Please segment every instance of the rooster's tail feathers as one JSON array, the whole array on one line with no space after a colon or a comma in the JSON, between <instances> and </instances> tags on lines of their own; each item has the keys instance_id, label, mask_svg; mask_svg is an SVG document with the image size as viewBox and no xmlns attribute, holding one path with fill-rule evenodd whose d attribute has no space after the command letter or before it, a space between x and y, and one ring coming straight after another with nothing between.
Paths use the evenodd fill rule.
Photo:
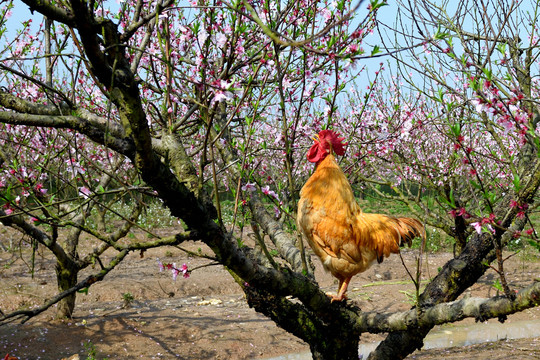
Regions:
<instances>
[{"instance_id":1,"label":"rooster's tail feathers","mask_svg":"<svg viewBox=\"0 0 540 360\"><path fill-rule=\"evenodd\" d=\"M422 223L416 219L412 218L397 218L398 231L400 238L399 245L402 246L405 244L410 247L414 238L418 237L425 238L425 229Z\"/></svg>"},{"instance_id":2,"label":"rooster's tail feathers","mask_svg":"<svg viewBox=\"0 0 540 360\"><path fill-rule=\"evenodd\" d=\"M376 251L377 262L381 262L392 253L399 253L399 247L407 244L409 247L415 237L425 237L425 232L423 224L418 220L411 218L397 218L390 216L379 214L370 214L362 213L358 218L359 233L358 234L358 245L361 247L366 247Z\"/></svg>"}]
</instances>

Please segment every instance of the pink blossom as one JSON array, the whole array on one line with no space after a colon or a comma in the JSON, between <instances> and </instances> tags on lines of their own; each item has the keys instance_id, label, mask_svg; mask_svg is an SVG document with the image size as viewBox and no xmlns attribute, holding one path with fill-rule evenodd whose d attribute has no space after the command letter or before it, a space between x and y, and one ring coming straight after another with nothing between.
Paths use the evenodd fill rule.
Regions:
<instances>
[{"instance_id":1,"label":"pink blossom","mask_svg":"<svg viewBox=\"0 0 540 360\"><path fill-rule=\"evenodd\" d=\"M37 185L36 183L35 189L36 193L40 195L45 195L47 192L49 190L44 188L42 183L38 183Z\"/></svg>"},{"instance_id":2,"label":"pink blossom","mask_svg":"<svg viewBox=\"0 0 540 360\"><path fill-rule=\"evenodd\" d=\"M187 265L184 263L180 269L180 270L183 274L184 279L185 278L189 278L190 274L189 276L189 271Z\"/></svg>"},{"instance_id":3,"label":"pink blossom","mask_svg":"<svg viewBox=\"0 0 540 360\"><path fill-rule=\"evenodd\" d=\"M481 226L480 222L477 222L469 224L474 227L477 233L480 234L482 233L482 224Z\"/></svg>"},{"instance_id":4,"label":"pink blossom","mask_svg":"<svg viewBox=\"0 0 540 360\"><path fill-rule=\"evenodd\" d=\"M262 193L269 196L273 197L278 200L279 200L278 195L272 190L270 190L268 185L262 188L261 189Z\"/></svg>"},{"instance_id":5,"label":"pink blossom","mask_svg":"<svg viewBox=\"0 0 540 360\"><path fill-rule=\"evenodd\" d=\"M463 216L465 218L469 218L470 216L465 209L465 208L461 207L463 208L457 209L456 209L449 211L449 213L451 216L455 218L459 216Z\"/></svg>"},{"instance_id":6,"label":"pink blossom","mask_svg":"<svg viewBox=\"0 0 540 360\"><path fill-rule=\"evenodd\" d=\"M321 11L322 15L326 22L330 20L332 16L332 12L327 8L323 8Z\"/></svg>"},{"instance_id":7,"label":"pink blossom","mask_svg":"<svg viewBox=\"0 0 540 360\"><path fill-rule=\"evenodd\" d=\"M291 87L291 83L289 79L285 77L284 77L282 81L282 84L283 90L286 90L290 88Z\"/></svg>"},{"instance_id":8,"label":"pink blossom","mask_svg":"<svg viewBox=\"0 0 540 360\"><path fill-rule=\"evenodd\" d=\"M232 81L229 82L225 80L220 80L220 87L225 90L229 90L232 86L235 83Z\"/></svg>"},{"instance_id":9,"label":"pink blossom","mask_svg":"<svg viewBox=\"0 0 540 360\"><path fill-rule=\"evenodd\" d=\"M480 99L475 99L471 100L471 102L475 107L475 110L479 113L483 112L485 110L485 106Z\"/></svg>"},{"instance_id":10,"label":"pink blossom","mask_svg":"<svg viewBox=\"0 0 540 360\"><path fill-rule=\"evenodd\" d=\"M256 190L255 184L253 183L247 183L241 187L242 191L247 191L252 192Z\"/></svg>"},{"instance_id":11,"label":"pink blossom","mask_svg":"<svg viewBox=\"0 0 540 360\"><path fill-rule=\"evenodd\" d=\"M173 263L172 268L172 277L174 281L175 281L177 277L180 272L180 270L176 268L176 263Z\"/></svg>"},{"instance_id":12,"label":"pink blossom","mask_svg":"<svg viewBox=\"0 0 540 360\"><path fill-rule=\"evenodd\" d=\"M185 263L179 268L177 268L176 263L169 264L171 263L164 264L161 262L159 258L157 260L159 268L160 273L161 272L166 269L171 271L173 280L176 281L177 277L181 272L184 278L188 278L190 276L188 267Z\"/></svg>"},{"instance_id":13,"label":"pink blossom","mask_svg":"<svg viewBox=\"0 0 540 360\"><path fill-rule=\"evenodd\" d=\"M215 92L214 97L212 101L215 102L219 102L225 100L225 101L230 100L232 100L232 93L228 92L224 92L220 90L219 90Z\"/></svg>"},{"instance_id":14,"label":"pink blossom","mask_svg":"<svg viewBox=\"0 0 540 360\"><path fill-rule=\"evenodd\" d=\"M245 53L245 48L243 46L239 45L236 48L235 52L236 54L241 55Z\"/></svg>"},{"instance_id":15,"label":"pink blossom","mask_svg":"<svg viewBox=\"0 0 540 360\"><path fill-rule=\"evenodd\" d=\"M157 260L159 268L159 271L162 272L163 272L165 268L163 264L160 260L159 257Z\"/></svg>"},{"instance_id":16,"label":"pink blossom","mask_svg":"<svg viewBox=\"0 0 540 360\"><path fill-rule=\"evenodd\" d=\"M227 36L223 33L221 33L216 36L216 42L219 48L223 48L224 46L227 42Z\"/></svg>"},{"instance_id":17,"label":"pink blossom","mask_svg":"<svg viewBox=\"0 0 540 360\"><path fill-rule=\"evenodd\" d=\"M208 37L208 34L204 28L203 28L199 30L198 37L199 45L202 46L203 46L206 41Z\"/></svg>"},{"instance_id":18,"label":"pink blossom","mask_svg":"<svg viewBox=\"0 0 540 360\"><path fill-rule=\"evenodd\" d=\"M91 193L90 189L85 186L79 188L79 195L84 198L90 198L88 197L92 194Z\"/></svg>"}]
</instances>

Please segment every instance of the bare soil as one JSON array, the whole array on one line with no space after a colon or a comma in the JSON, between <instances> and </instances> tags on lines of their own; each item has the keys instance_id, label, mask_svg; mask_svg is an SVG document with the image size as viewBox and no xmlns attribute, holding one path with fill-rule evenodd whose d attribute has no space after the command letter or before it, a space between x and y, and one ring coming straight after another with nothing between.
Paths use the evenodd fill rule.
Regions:
<instances>
[{"instance_id":1,"label":"bare soil","mask_svg":"<svg viewBox=\"0 0 540 360\"><path fill-rule=\"evenodd\" d=\"M101 282L92 286L86 294L78 294L74 318L68 321L54 320L55 310L51 309L24 324L12 323L0 327L0 358L8 353L20 359L64 359L79 353L81 359L263 359L286 354L310 351L307 344L279 328L270 320L249 308L239 287L225 269L218 265L195 268L211 263L205 259L187 256L183 251L170 247L147 251L142 259L138 253L131 254ZM0 246L0 309L6 314L14 310L39 305L56 292L56 283L53 257L41 249L37 255L35 275L30 275L28 261L29 248L23 244L21 252L3 251ZM349 288L349 299L365 311L389 312L410 310L414 289L399 256L395 255L354 278ZM540 359L540 338L529 339L501 341L465 347L417 351L410 358L423 359ZM508 280L513 288L525 286L540 275L539 257L531 256L526 260L518 255L507 262ZM170 272L159 272L157 257L164 262L186 263L193 271L188 279L180 277L173 282ZM423 268L424 278L433 277L452 255L443 253L425 255ZM497 276L490 270L467 294L474 296L487 297L497 294L492 285ZM318 259L313 258L317 267L316 278L323 291L335 291L337 286L333 278L322 270ZM508 321L530 320L540 321L539 307L511 316ZM402 256L407 267L414 272L417 251L404 249ZM189 243L184 248L197 252L210 253L203 243ZM5 229L0 229L0 241L5 248L14 235ZM367 343L383 340L383 335L364 334L360 342ZM125 301L127 294L132 295L133 301ZM105 253L104 262L113 255ZM83 279L91 269L80 274ZM471 318L463 323L475 323Z\"/></svg>"}]
</instances>

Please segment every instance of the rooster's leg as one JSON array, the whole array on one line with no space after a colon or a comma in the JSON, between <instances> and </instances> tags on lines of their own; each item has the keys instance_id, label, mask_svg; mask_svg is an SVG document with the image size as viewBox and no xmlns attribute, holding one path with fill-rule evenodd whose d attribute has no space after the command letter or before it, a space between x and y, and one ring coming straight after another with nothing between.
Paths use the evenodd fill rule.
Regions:
<instances>
[{"instance_id":1,"label":"rooster's leg","mask_svg":"<svg viewBox=\"0 0 540 360\"><path fill-rule=\"evenodd\" d=\"M337 296L330 296L332 297L331 301L341 301L347 298L345 295L346 291L347 291L348 285L351 279L351 277L349 277L342 280L340 278L340 283L339 285L338 292Z\"/></svg>"}]
</instances>

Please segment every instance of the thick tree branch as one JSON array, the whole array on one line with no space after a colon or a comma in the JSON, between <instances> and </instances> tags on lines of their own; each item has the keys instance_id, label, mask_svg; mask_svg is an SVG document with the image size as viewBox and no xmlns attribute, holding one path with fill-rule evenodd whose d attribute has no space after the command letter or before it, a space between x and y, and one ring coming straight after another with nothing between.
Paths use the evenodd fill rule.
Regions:
<instances>
[{"instance_id":1,"label":"thick tree branch","mask_svg":"<svg viewBox=\"0 0 540 360\"><path fill-rule=\"evenodd\" d=\"M507 315L510 315L540 305L540 282L534 282L533 284L523 289L519 292L514 300L508 298L504 296L499 296L491 298L474 298L470 297L451 302L438 304L432 307L424 308L419 311L415 308L405 312L388 314L370 313L361 313L358 318L358 327L364 332L376 333L381 332L406 331L419 327L423 328L427 326L431 327L462 320L466 318L474 318L478 321L484 321L491 318L505 319Z\"/></svg>"},{"instance_id":2,"label":"thick tree branch","mask_svg":"<svg viewBox=\"0 0 540 360\"><path fill-rule=\"evenodd\" d=\"M63 23L71 27L76 27L76 23L75 18L71 9L67 8L61 8L55 5L51 2L46 0L22 0L30 9L32 13L36 11L42 14L50 19Z\"/></svg>"},{"instance_id":3,"label":"thick tree branch","mask_svg":"<svg viewBox=\"0 0 540 360\"><path fill-rule=\"evenodd\" d=\"M53 104L45 105L47 104L40 104L22 99L10 93L0 90L0 105L8 109L10 109L20 113L23 113L37 115L66 115L71 113L73 109L67 104L63 102L57 105Z\"/></svg>"},{"instance_id":4,"label":"thick tree branch","mask_svg":"<svg viewBox=\"0 0 540 360\"><path fill-rule=\"evenodd\" d=\"M249 203L253 218L261 227L271 240L276 246L281 257L287 261L295 272L302 273L303 268L301 254L297 247L295 245L291 236L285 232L280 224L272 218L264 206L259 196L252 194Z\"/></svg>"},{"instance_id":5,"label":"thick tree branch","mask_svg":"<svg viewBox=\"0 0 540 360\"><path fill-rule=\"evenodd\" d=\"M6 111L0 111L0 122L15 125L23 125L39 127L47 127L59 129L72 129L86 135L95 142L105 145L118 152L129 157L134 151L133 143L130 139L126 138L122 127L116 123L107 121L103 118L91 114L85 111L80 112L80 116L72 115L59 116L57 115L36 115ZM41 109L45 114L52 108L45 106ZM39 109L35 105L34 110Z\"/></svg>"},{"instance_id":6,"label":"thick tree branch","mask_svg":"<svg viewBox=\"0 0 540 360\"><path fill-rule=\"evenodd\" d=\"M63 250L59 245L55 243L54 239L51 239L47 234L36 227L25 221L21 215L7 215L4 210L0 209L0 223L6 226L12 227L29 236L53 251L54 252L62 252L62 254L65 258L66 255Z\"/></svg>"}]
</instances>

